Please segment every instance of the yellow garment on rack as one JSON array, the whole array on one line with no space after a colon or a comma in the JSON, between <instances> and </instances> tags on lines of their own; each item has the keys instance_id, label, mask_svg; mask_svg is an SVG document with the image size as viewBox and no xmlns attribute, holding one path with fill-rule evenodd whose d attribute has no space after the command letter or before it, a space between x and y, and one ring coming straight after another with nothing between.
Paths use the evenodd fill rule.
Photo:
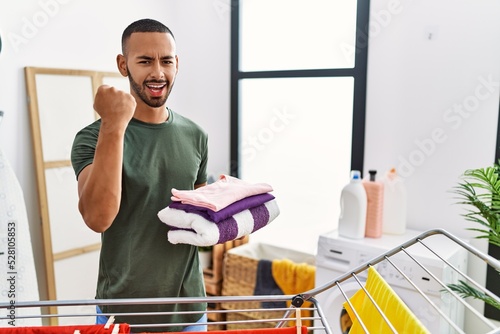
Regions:
<instances>
[{"instance_id":1,"label":"yellow garment on rack","mask_svg":"<svg viewBox=\"0 0 500 334\"><path fill-rule=\"evenodd\" d=\"M430 333L389 285L376 270L373 266L368 269L368 275L365 288L391 323L398 333L411 333L415 334L426 333ZM359 289L350 299L351 303L369 332L372 333L394 333L392 331L363 289ZM353 324L349 334L365 333L358 320L347 302L343 304L352 320Z\"/></svg>"},{"instance_id":2,"label":"yellow garment on rack","mask_svg":"<svg viewBox=\"0 0 500 334\"><path fill-rule=\"evenodd\" d=\"M304 263L296 263L288 259L276 259L272 261L272 275L276 283L285 295L296 294L305 292L314 288L315 284L315 266ZM306 317L312 317L312 311L304 311L303 314ZM305 326L309 326L313 324L310 320L304 320L303 322ZM302 307L310 307L312 303L306 302ZM287 302L287 305L290 306L291 302Z\"/></svg>"}]
</instances>

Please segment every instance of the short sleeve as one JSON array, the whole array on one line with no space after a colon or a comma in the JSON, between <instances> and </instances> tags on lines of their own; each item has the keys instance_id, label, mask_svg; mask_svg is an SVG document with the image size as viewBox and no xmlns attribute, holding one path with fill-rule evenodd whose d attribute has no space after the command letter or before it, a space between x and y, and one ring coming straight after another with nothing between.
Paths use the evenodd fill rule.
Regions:
<instances>
[{"instance_id":1,"label":"short sleeve","mask_svg":"<svg viewBox=\"0 0 500 334\"><path fill-rule=\"evenodd\" d=\"M93 163L94 157L99 131L100 125L100 121L97 121L77 133L74 140L71 153L71 162L77 179L81 171L88 165Z\"/></svg>"}]
</instances>

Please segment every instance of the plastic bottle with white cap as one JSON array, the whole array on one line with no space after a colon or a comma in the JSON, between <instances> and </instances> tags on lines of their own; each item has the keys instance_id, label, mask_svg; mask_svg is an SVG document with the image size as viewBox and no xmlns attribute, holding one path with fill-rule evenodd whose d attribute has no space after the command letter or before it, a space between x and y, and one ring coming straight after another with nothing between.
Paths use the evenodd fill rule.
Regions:
<instances>
[{"instance_id":1,"label":"plastic bottle with white cap","mask_svg":"<svg viewBox=\"0 0 500 334\"><path fill-rule=\"evenodd\" d=\"M354 170L351 173L351 177L350 182L342 189L340 202L341 210L338 229L340 236L355 239L360 239L364 238L365 234L366 220L367 200L366 192L362 184L361 174L360 171Z\"/></svg>"}]
</instances>

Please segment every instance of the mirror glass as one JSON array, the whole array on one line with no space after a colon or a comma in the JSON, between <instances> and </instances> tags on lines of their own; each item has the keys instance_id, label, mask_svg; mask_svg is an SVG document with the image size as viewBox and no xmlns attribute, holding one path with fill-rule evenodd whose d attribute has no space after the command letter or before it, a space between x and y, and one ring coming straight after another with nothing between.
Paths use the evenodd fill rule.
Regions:
<instances>
[{"instance_id":1,"label":"mirror glass","mask_svg":"<svg viewBox=\"0 0 500 334\"><path fill-rule=\"evenodd\" d=\"M50 161L69 160L72 142L76 133L82 125L89 124L95 120L92 106L93 102L92 78L88 76L60 75L45 74L36 74L36 82L38 109L40 124L43 155L45 161ZM60 129L62 124L65 129ZM54 133L59 134L54 137Z\"/></svg>"}]
</instances>

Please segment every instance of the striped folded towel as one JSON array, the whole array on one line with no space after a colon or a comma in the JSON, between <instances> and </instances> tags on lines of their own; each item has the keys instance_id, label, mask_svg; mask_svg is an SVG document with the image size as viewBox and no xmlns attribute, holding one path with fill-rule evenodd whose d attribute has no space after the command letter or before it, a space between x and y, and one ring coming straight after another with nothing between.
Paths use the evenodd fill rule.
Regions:
<instances>
[{"instance_id":1,"label":"striped folded towel","mask_svg":"<svg viewBox=\"0 0 500 334\"><path fill-rule=\"evenodd\" d=\"M168 235L168 239L171 243L176 244L180 243L198 246L210 246L241 238L250 234L264 227L274 220L280 213L276 198L265 203L255 207L244 210L232 216L217 223L210 221L199 215L168 207L161 210L158 214L159 219L169 227Z\"/></svg>"}]
</instances>

